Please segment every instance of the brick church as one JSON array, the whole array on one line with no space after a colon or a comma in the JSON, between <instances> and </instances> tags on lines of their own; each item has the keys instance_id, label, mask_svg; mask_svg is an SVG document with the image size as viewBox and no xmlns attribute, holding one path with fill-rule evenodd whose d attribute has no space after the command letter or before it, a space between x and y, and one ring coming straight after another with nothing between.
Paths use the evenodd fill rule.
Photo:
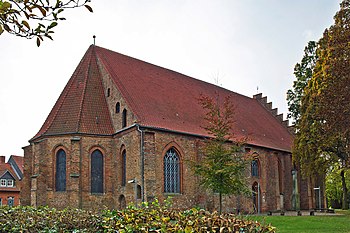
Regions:
<instances>
[{"instance_id":1,"label":"brick church","mask_svg":"<svg viewBox=\"0 0 350 233\"><path fill-rule=\"evenodd\" d=\"M308 190L308 182L302 180L292 164L291 152L292 138L288 125L267 100L260 94L250 98L225 89L152 64L93 45L91 45L80 62L38 133L29 141L30 145L24 147L24 176L22 192L22 205L46 205L57 208L72 207L89 209L112 208L124 208L131 202L151 201L155 198L162 200L170 196L175 206L181 208L197 206L211 210L218 207L218 195L202 189L198 184L198 178L194 174L186 161L198 159L199 148L205 137L209 136L203 128L205 111L198 102L199 95L230 97L235 108L234 130L235 136L248 136L249 140L245 146L245 152L252 156L252 163L247 169L248 182L252 192L252 197L224 197L224 210L232 212L238 209L245 212L294 209L297 202L301 208L307 209L312 206L313 201Z\"/></svg>"}]
</instances>

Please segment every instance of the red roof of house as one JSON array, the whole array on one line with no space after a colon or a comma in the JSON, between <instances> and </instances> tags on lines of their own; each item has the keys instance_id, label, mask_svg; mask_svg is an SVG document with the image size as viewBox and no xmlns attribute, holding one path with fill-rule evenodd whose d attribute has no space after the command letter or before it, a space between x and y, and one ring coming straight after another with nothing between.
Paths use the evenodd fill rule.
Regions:
<instances>
[{"instance_id":1,"label":"red roof of house","mask_svg":"<svg viewBox=\"0 0 350 233\"><path fill-rule=\"evenodd\" d=\"M249 144L286 151L291 151L292 136L286 128L261 104L255 99L244 96L228 90L152 64L99 47L92 45L85 54L42 127L33 139L45 135L72 133L84 133L108 135L115 133L113 127L103 89L101 73L97 65L97 60L103 65L121 93L129 107L136 117L139 125L176 131L184 133L209 136L202 127L205 123L203 118L205 112L198 102L199 95L216 97L218 95L223 98L229 96L235 108L234 133L238 136L249 136Z\"/></svg>"},{"instance_id":2,"label":"red roof of house","mask_svg":"<svg viewBox=\"0 0 350 233\"><path fill-rule=\"evenodd\" d=\"M15 174L10 164L6 163L1 163L0 166L0 177L4 175L7 171L10 172L11 175L15 178L16 178Z\"/></svg>"}]
</instances>

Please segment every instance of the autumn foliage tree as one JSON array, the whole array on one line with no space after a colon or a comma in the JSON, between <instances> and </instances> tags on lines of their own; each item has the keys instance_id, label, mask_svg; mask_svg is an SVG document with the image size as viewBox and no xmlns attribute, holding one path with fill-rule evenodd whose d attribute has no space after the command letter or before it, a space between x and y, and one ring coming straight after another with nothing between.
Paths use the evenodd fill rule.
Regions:
<instances>
[{"instance_id":1,"label":"autumn foliage tree","mask_svg":"<svg viewBox=\"0 0 350 233\"><path fill-rule=\"evenodd\" d=\"M91 13L93 10L88 4L91 0L49 0L0 0L0 35L4 32L29 39L36 38L37 47L46 37L52 40L53 28L57 26L58 22L65 19L62 15L64 10L85 6Z\"/></svg>"},{"instance_id":2,"label":"autumn foliage tree","mask_svg":"<svg viewBox=\"0 0 350 233\"><path fill-rule=\"evenodd\" d=\"M200 184L207 189L219 194L219 211L221 214L222 208L222 195L241 194L245 194L250 193L246 183L245 171L247 167L247 160L242 150L242 146L246 140L236 138L232 131L233 123L234 108L229 96L224 99L222 105L219 104L219 95L216 99L206 96L201 96L198 101L206 111L205 120L206 124L202 127L212 136L206 140L202 152L203 155L200 161L193 162L194 171L200 178Z\"/></svg>"},{"instance_id":3,"label":"autumn foliage tree","mask_svg":"<svg viewBox=\"0 0 350 233\"><path fill-rule=\"evenodd\" d=\"M343 192L343 198L342 203L344 209L348 208L347 199L347 188L344 173L349 167L350 145L350 41L350 0L343 0L340 5L340 9L336 14L334 18L335 22L329 29L325 30L323 36L318 43L317 54L318 57L314 68L312 76L304 90L304 95L301 101L301 107L300 120L297 124L297 131L293 153L294 158L300 165L303 172L309 175L325 172L327 168L336 162L340 164L339 168L342 182Z\"/></svg>"}]
</instances>

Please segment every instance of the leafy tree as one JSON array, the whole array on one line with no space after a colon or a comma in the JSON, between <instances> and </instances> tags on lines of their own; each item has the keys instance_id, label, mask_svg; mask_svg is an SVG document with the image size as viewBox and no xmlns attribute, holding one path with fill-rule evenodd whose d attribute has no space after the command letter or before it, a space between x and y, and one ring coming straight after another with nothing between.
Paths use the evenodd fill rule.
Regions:
<instances>
[{"instance_id":1,"label":"leafy tree","mask_svg":"<svg viewBox=\"0 0 350 233\"><path fill-rule=\"evenodd\" d=\"M325 32L324 41L326 45L319 55L324 59L320 59L319 72L315 74L314 78L322 80L323 85L319 88L320 108L319 114L323 120L324 133L327 141L325 150L329 151L335 155L340 163L341 167L341 175L343 191L343 209L348 209L347 198L347 189L345 177L345 172L349 167L350 145L350 59L350 0L344 0L340 5L341 7L335 16L335 23Z\"/></svg>"},{"instance_id":2,"label":"leafy tree","mask_svg":"<svg viewBox=\"0 0 350 233\"><path fill-rule=\"evenodd\" d=\"M340 10L336 14L334 18L336 23L326 30L318 44L317 53L317 59L312 77L309 81L302 98L300 110L300 120L297 124L297 131L293 153L293 157L300 165L304 173L308 175L324 173L334 162L338 162L340 166L340 174L342 182L343 192L343 199L342 203L344 209L348 208L347 201L347 189L345 177L345 172L349 166L350 144L350 98L349 94L350 88L350 0L343 0Z\"/></svg>"},{"instance_id":3,"label":"leafy tree","mask_svg":"<svg viewBox=\"0 0 350 233\"><path fill-rule=\"evenodd\" d=\"M85 0L81 1L77 0L6 0L0 0L0 35L5 31L11 34L29 39L36 38L37 46L40 46L41 41L46 37L52 40L53 28L57 25L59 20L65 20L65 18L61 16L63 11L66 9L84 6L91 12L94 10L87 4L92 0Z\"/></svg>"},{"instance_id":4,"label":"leafy tree","mask_svg":"<svg viewBox=\"0 0 350 233\"><path fill-rule=\"evenodd\" d=\"M338 205L342 203L343 195L343 191L342 182L341 178L340 173L342 170L339 164L340 163L336 163L328 169L326 179L326 192L327 200L330 206L334 208L339 208ZM345 174L345 177L347 185L347 189L349 189L350 187L350 174L348 169ZM335 206L332 205L335 204Z\"/></svg>"},{"instance_id":5,"label":"leafy tree","mask_svg":"<svg viewBox=\"0 0 350 233\"><path fill-rule=\"evenodd\" d=\"M247 167L247 160L242 151L242 146L245 140L241 139L236 139L232 132L233 117L234 109L229 96L224 99L222 106L219 103L219 95L215 101L215 99L205 96L201 96L198 101L206 111L205 120L207 124L203 127L212 137L207 139L203 148L203 156L200 161L193 162L193 166L195 174L199 175L201 179L200 185L219 194L219 214L222 210L222 195L239 194L246 194L250 192L246 184L246 180L245 171Z\"/></svg>"},{"instance_id":6,"label":"leafy tree","mask_svg":"<svg viewBox=\"0 0 350 233\"><path fill-rule=\"evenodd\" d=\"M304 90L312 76L315 65L317 58L316 49L318 44L314 41L309 41L307 45L304 50L304 55L300 63L297 63L294 68L294 74L297 80L293 82L293 88L287 91L287 98L289 109L288 107L289 112L286 117L293 119L293 123L297 123L300 118L301 106L301 100L304 95Z\"/></svg>"}]
</instances>

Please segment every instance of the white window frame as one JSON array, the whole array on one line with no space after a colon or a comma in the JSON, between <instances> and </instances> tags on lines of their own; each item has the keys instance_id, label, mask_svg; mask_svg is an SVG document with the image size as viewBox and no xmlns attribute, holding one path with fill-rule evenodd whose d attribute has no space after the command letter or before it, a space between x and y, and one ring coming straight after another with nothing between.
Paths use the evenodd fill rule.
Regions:
<instances>
[{"instance_id":1,"label":"white window frame","mask_svg":"<svg viewBox=\"0 0 350 233\"><path fill-rule=\"evenodd\" d=\"M10 179L8 179L7 182L7 187L14 187L14 180Z\"/></svg>"},{"instance_id":2,"label":"white window frame","mask_svg":"<svg viewBox=\"0 0 350 233\"><path fill-rule=\"evenodd\" d=\"M7 183L6 179L1 179L0 182L0 187L6 187L7 185Z\"/></svg>"}]
</instances>

